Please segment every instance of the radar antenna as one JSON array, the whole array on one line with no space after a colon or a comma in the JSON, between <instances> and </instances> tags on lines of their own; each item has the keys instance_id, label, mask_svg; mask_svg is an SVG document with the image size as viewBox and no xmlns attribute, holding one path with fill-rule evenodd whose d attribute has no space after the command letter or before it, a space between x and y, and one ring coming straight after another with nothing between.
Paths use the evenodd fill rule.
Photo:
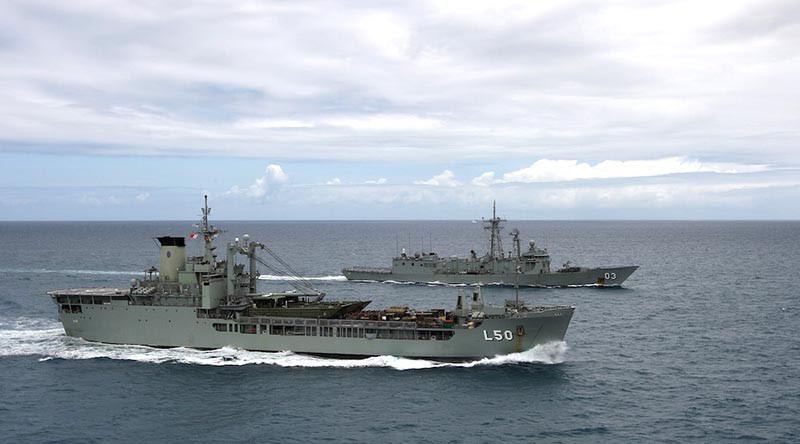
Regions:
<instances>
[{"instance_id":1,"label":"radar antenna","mask_svg":"<svg viewBox=\"0 0 800 444\"><path fill-rule=\"evenodd\" d=\"M493 215L491 219L487 220L482 218L482 222L485 229L490 231L490 247L489 254L492 260L502 259L504 255L500 233L500 231L504 228L506 220L496 216L496 202L493 200Z\"/></svg>"},{"instance_id":2,"label":"radar antenna","mask_svg":"<svg viewBox=\"0 0 800 444\"><path fill-rule=\"evenodd\" d=\"M513 247L513 254L516 259L520 259L521 255L520 239L519 238L520 233L518 229L514 228L510 233L512 237Z\"/></svg>"},{"instance_id":3,"label":"radar antenna","mask_svg":"<svg viewBox=\"0 0 800 444\"><path fill-rule=\"evenodd\" d=\"M201 208L202 214L202 218L200 226L194 225L200 230L191 234L190 238L194 239L198 235L202 235L205 242L205 260L210 263L214 263L215 257L213 250L217 247L213 246L213 241L222 231L217 228L213 225L209 224L208 219L211 210L208 206L208 196L204 194L204 207Z\"/></svg>"}]
</instances>

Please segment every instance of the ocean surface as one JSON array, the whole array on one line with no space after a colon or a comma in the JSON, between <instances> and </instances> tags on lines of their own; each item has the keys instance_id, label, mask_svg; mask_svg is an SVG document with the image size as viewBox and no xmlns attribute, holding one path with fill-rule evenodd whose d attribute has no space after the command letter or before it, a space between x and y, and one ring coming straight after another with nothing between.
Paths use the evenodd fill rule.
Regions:
<instances>
[{"instance_id":1,"label":"ocean surface","mask_svg":"<svg viewBox=\"0 0 800 444\"><path fill-rule=\"evenodd\" d=\"M596 222L512 221L507 224L550 250L555 268L566 262L588 266L637 264L641 267L621 288L520 289L521 298L531 304L569 304L578 306L565 341L518 354L467 363L449 364L384 356L360 360L323 359L290 353L255 353L230 348L208 351L94 344L65 336L46 291L74 287L123 286L159 261L153 236L189 234L193 222L0 222L0 442L364 442L498 443L519 442L800 442L800 222ZM399 222L216 222L225 231L218 244L245 233L263 242L333 299L369 298L374 308L398 305L453 308L459 288L453 286L347 282L339 270L350 265L386 265L401 248L464 256L470 249L486 252L486 234L475 221ZM289 288L274 272L262 269L261 291ZM513 288L486 287L483 295L496 304L514 297ZM200 251L200 243L189 240L189 251ZM512 249L506 229L505 250Z\"/></svg>"}]
</instances>

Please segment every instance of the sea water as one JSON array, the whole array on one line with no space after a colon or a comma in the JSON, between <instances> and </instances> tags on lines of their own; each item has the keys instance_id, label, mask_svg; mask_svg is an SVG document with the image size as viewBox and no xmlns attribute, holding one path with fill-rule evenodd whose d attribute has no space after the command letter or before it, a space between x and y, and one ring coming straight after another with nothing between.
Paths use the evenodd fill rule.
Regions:
<instances>
[{"instance_id":1,"label":"sea water","mask_svg":"<svg viewBox=\"0 0 800 444\"><path fill-rule=\"evenodd\" d=\"M159 261L154 235L187 236L192 222L0 222L0 442L407 442L723 442L740 441L795 442L800 441L800 272L800 222L552 222L527 221L508 224L550 251L555 269L565 262L585 266L640 265L622 288L520 289L520 298L532 305L571 304L577 308L565 340L520 353L463 363L448 363L383 356L354 360L311 357L286 351L263 353L227 348L207 351L98 344L64 336L47 290L99 286L125 287ZM340 273L343 266L387 266L397 252L435 251L444 257L489 249L481 225L470 221L399 222L217 222L226 231L218 240L220 245L246 233L262 242L332 299L370 299L372 309L397 305L427 308L453 308L459 286L348 282ZM271 292L291 288L278 262L265 254L259 289ZM514 288L488 286L483 296L496 305L515 297ZM190 254L200 254L201 243L187 239ZM512 250L510 237L504 233L505 250Z\"/></svg>"}]
</instances>

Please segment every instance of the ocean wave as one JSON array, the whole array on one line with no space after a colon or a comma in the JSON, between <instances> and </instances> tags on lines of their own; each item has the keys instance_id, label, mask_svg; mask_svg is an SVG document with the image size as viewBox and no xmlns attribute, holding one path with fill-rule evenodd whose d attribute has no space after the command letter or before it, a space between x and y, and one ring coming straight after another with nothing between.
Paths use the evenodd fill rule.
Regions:
<instances>
[{"instance_id":1,"label":"ocean wave","mask_svg":"<svg viewBox=\"0 0 800 444\"><path fill-rule=\"evenodd\" d=\"M33 318L26 317L10 318L4 318L0 317L0 330L31 330L35 331L52 329L57 328L61 328L61 323L53 319Z\"/></svg>"},{"instance_id":2,"label":"ocean wave","mask_svg":"<svg viewBox=\"0 0 800 444\"><path fill-rule=\"evenodd\" d=\"M257 278L261 280L274 281L296 281L300 280L317 281L345 281L348 279L342 275L334 275L315 277L298 277L278 275L261 275Z\"/></svg>"},{"instance_id":3,"label":"ocean wave","mask_svg":"<svg viewBox=\"0 0 800 444\"><path fill-rule=\"evenodd\" d=\"M568 348L566 342L554 342L537 346L527 351L466 362L453 363L388 356L378 356L361 359L338 359L312 356L285 351L279 352L264 352L250 351L229 347L211 350L200 350L180 347L172 348L158 348L136 345L120 345L96 343L66 336L59 323L49 320L28 320L16 324L20 329L0 329L0 356L40 356L40 361L59 359L76 360L103 359L125 360L157 364L166 363L212 366L274 365L282 367L329 368L358 368L379 367L400 370L416 370L455 367L465 368L527 363L557 364L564 361Z\"/></svg>"}]
</instances>

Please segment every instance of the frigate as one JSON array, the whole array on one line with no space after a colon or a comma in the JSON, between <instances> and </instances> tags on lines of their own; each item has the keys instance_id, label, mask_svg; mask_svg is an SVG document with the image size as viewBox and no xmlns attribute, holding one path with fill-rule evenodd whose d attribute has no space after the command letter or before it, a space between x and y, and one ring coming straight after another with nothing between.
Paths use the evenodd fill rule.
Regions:
<instances>
[{"instance_id":1,"label":"frigate","mask_svg":"<svg viewBox=\"0 0 800 444\"><path fill-rule=\"evenodd\" d=\"M551 287L586 286L620 286L639 266L599 267L595 268L574 266L568 261L560 268L552 270L550 256L546 248L540 248L534 241L530 241L526 252L521 249L520 232L516 229L511 231L513 250L506 253L502 245L501 233L506 220L496 216L496 207L493 202L492 219L482 220L484 228L489 232L489 252L479 257L473 249L468 257L443 257L433 252L408 254L405 250L392 259L391 267L359 266L345 268L341 271L347 279L359 281L382 281L453 284L490 284L512 286Z\"/></svg>"},{"instance_id":2,"label":"frigate","mask_svg":"<svg viewBox=\"0 0 800 444\"><path fill-rule=\"evenodd\" d=\"M485 303L480 286L469 295L460 290L454 309L416 309L400 306L377 310L366 310L369 300L347 301L329 300L300 276L291 281L296 289L278 293L258 293L258 266L271 267L258 253L267 252L293 272L291 268L267 247L245 235L227 244L225 259L218 259L214 242L220 231L208 222L209 209L206 196L202 220L190 238L202 238L205 242L203 255L187 256L185 237L157 236L160 251L159 266L147 269L141 279L133 279L127 288L76 288L46 292L58 307L58 315L67 335L101 343L212 349L229 346L247 350L272 352L285 351L322 356L359 357L384 355L441 360L469 360L524 351L545 343L564 340L575 306L530 307L516 299L498 307ZM247 258L238 263L239 256Z\"/></svg>"}]
</instances>

